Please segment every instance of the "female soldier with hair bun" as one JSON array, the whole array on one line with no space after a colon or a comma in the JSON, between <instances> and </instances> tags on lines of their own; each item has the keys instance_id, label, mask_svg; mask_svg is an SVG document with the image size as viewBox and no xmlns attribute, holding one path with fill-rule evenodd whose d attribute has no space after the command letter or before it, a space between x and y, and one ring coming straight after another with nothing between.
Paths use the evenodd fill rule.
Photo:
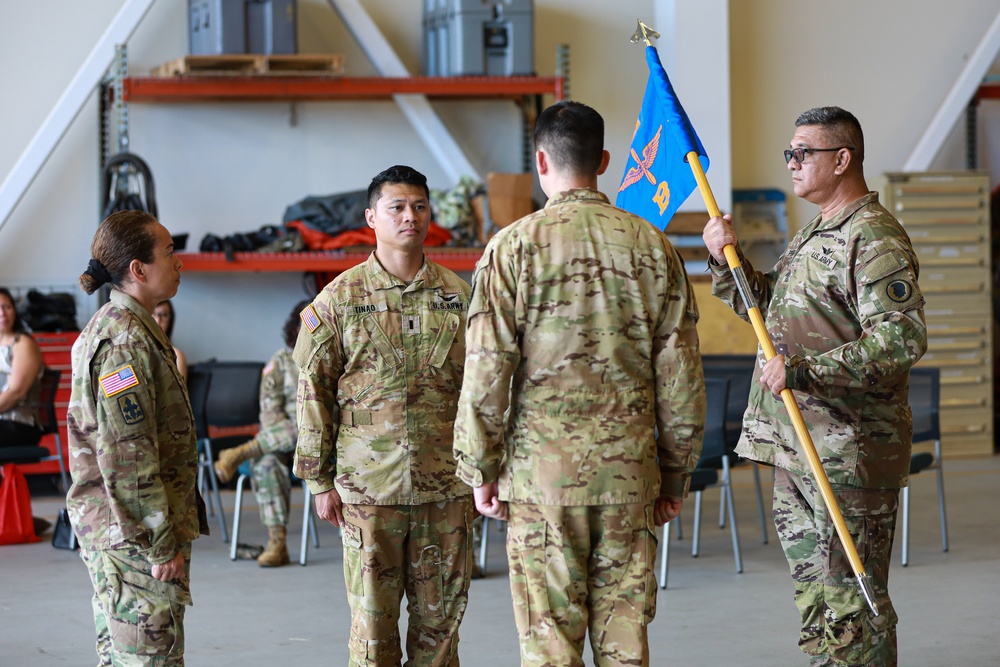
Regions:
<instances>
[{"instance_id":1,"label":"female soldier with hair bun","mask_svg":"<svg viewBox=\"0 0 1000 667\"><path fill-rule=\"evenodd\" d=\"M109 302L99 309L78 337L72 352L73 386L67 418L72 480L67 505L95 591L93 601L100 664L183 665L185 606L191 604L189 581L191 542L208 529L203 504L196 491L196 435L186 385L179 372L171 343L150 315L157 304L176 295L182 263L174 254L172 236L152 215L132 210L114 213L102 222L91 244L92 260L78 281L89 295L108 282L113 286Z\"/></svg>"}]
</instances>

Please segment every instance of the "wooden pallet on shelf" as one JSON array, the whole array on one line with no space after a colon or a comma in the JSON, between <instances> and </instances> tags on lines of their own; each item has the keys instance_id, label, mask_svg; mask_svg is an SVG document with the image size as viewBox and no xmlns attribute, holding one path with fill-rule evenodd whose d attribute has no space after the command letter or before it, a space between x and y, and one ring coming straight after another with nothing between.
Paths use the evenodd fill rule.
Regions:
<instances>
[{"instance_id":1,"label":"wooden pallet on shelf","mask_svg":"<svg viewBox=\"0 0 1000 667\"><path fill-rule=\"evenodd\" d=\"M188 55L171 61L153 69L151 74L155 77L228 75L240 74L257 75L316 75L329 76L343 74L345 57L343 54L284 54L276 55L254 54L224 54L222 55Z\"/></svg>"}]
</instances>

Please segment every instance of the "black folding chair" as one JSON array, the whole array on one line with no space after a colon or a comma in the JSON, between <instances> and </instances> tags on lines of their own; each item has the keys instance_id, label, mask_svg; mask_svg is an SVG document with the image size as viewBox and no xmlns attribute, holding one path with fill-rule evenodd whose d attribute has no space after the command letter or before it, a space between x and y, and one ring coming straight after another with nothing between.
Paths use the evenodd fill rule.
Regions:
<instances>
[{"instance_id":1,"label":"black folding chair","mask_svg":"<svg viewBox=\"0 0 1000 667\"><path fill-rule=\"evenodd\" d=\"M55 453L50 452L46 447L39 445L22 445L0 448L0 463L37 463L49 461L58 461L63 493L68 492L69 480L63 455L61 438L55 408L56 395L61 377L61 371L46 367L41 378L39 400L40 404L39 415L39 425L42 436L52 435L55 443Z\"/></svg>"},{"instance_id":2,"label":"black folding chair","mask_svg":"<svg viewBox=\"0 0 1000 667\"><path fill-rule=\"evenodd\" d=\"M210 361L194 365L191 370L210 374L211 378L203 413L204 431L200 436L199 483L202 490L205 479L211 484L218 511L224 542L229 542L229 531L225 520L218 488L218 482L214 469L213 439L210 435L209 427L221 429L252 426L259 424L259 390L264 363L252 361Z\"/></svg>"},{"instance_id":3,"label":"black folding chair","mask_svg":"<svg viewBox=\"0 0 1000 667\"><path fill-rule=\"evenodd\" d=\"M707 377L705 381L706 397L706 417L702 453L691 480L690 491L694 493L694 519L692 557L699 556L701 507L702 493L707 489L718 485L723 492L719 502L727 509L737 572L741 573L743 569L727 454L729 453L725 435L726 406L729 387L729 379ZM663 528L661 547L660 588L667 588L670 534L668 522ZM720 476L718 472L720 465L724 473Z\"/></svg>"},{"instance_id":4,"label":"black folding chair","mask_svg":"<svg viewBox=\"0 0 1000 667\"><path fill-rule=\"evenodd\" d=\"M946 553L949 548L945 503L940 426L939 422L940 404L940 369L928 367L915 367L910 369L909 395L913 424L913 443L934 441L934 453L920 452L911 454L909 474L913 476L927 469L935 469L937 477L938 497L941 527L942 549ZM907 567L909 558L909 486L902 488L902 565Z\"/></svg>"},{"instance_id":5,"label":"black folding chair","mask_svg":"<svg viewBox=\"0 0 1000 667\"><path fill-rule=\"evenodd\" d=\"M741 434L744 414L747 408L753 373L757 359L756 355L728 354L724 355L703 355L702 359L705 377L727 378L730 383L726 411L726 439L729 462L732 466L743 463L733 454ZM748 461L752 466L762 543L768 544L768 522L765 511L758 463ZM724 504L720 503L719 527L725 526Z\"/></svg>"},{"instance_id":6,"label":"black folding chair","mask_svg":"<svg viewBox=\"0 0 1000 667\"><path fill-rule=\"evenodd\" d=\"M209 517L217 514L224 542L228 542L228 532L216 476L214 470L211 443L208 433L208 399L212 381L212 373L195 367L190 367L188 374L187 385L195 423L198 456L197 487L205 500Z\"/></svg>"}]
</instances>

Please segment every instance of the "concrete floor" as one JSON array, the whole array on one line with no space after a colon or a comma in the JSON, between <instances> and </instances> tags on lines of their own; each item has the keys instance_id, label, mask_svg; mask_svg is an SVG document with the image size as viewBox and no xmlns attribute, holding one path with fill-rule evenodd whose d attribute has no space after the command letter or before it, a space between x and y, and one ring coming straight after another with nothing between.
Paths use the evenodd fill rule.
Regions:
<instances>
[{"instance_id":1,"label":"concrete floor","mask_svg":"<svg viewBox=\"0 0 1000 667\"><path fill-rule=\"evenodd\" d=\"M1000 664L1000 642L996 641L1000 592L1000 457L946 461L946 486L951 550L942 554L933 473L926 472L913 478L910 566L900 567L897 539L890 591L899 615L899 665L926 667L986 667ZM809 664L796 647L797 619L789 576L772 526L768 545L761 542L749 469L738 467L733 475L745 572L736 574L728 532L717 528L718 491L706 491L701 556L690 558L691 510L684 513L685 540L672 542L668 591L660 591L657 616L650 631L652 665L771 667ZM326 523L320 527L320 549L310 549L308 566L293 565L267 571L248 561L232 562L213 522L215 534L195 542L192 570L194 605L187 613L187 665L240 666L346 664L349 611L345 599L341 554L336 529ZM48 542L0 547L0 665L7 667L95 664L89 580L77 553L52 548ZM462 627L461 660L466 666L513 667L519 663L502 536L492 532L487 577L473 582L469 608ZM240 542L264 542L264 534L248 493ZM32 503L35 515L54 518L61 499L36 496ZM291 557L297 558L301 511L294 513L289 530ZM235 494L223 492L230 520ZM301 492L295 489L292 502L301 503Z\"/></svg>"}]
</instances>

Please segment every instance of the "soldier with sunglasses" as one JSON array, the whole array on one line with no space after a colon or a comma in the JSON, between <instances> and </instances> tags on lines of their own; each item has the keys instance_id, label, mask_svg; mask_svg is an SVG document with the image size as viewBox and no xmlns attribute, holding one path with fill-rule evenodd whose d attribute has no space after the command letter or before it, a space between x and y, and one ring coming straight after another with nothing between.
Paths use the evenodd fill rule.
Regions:
<instances>
[{"instance_id":1,"label":"soldier with sunglasses","mask_svg":"<svg viewBox=\"0 0 1000 667\"><path fill-rule=\"evenodd\" d=\"M913 425L908 400L909 368L925 353L927 344L917 260L907 233L867 186L863 172L864 142L861 126L852 114L835 106L808 110L796 120L796 130L785 155L795 195L820 207L820 214L797 233L770 272L755 271L741 255L729 216L712 218L702 235L709 252L714 292L744 318L748 317L722 250L732 243L742 259L750 287L778 354L757 368L737 454L775 467L774 522L790 567L802 622L799 643L813 665L896 666L896 616L887 592L888 571L900 489L907 484ZM879 616L870 613L779 395L785 387L792 389L845 519L875 590Z\"/></svg>"}]
</instances>

